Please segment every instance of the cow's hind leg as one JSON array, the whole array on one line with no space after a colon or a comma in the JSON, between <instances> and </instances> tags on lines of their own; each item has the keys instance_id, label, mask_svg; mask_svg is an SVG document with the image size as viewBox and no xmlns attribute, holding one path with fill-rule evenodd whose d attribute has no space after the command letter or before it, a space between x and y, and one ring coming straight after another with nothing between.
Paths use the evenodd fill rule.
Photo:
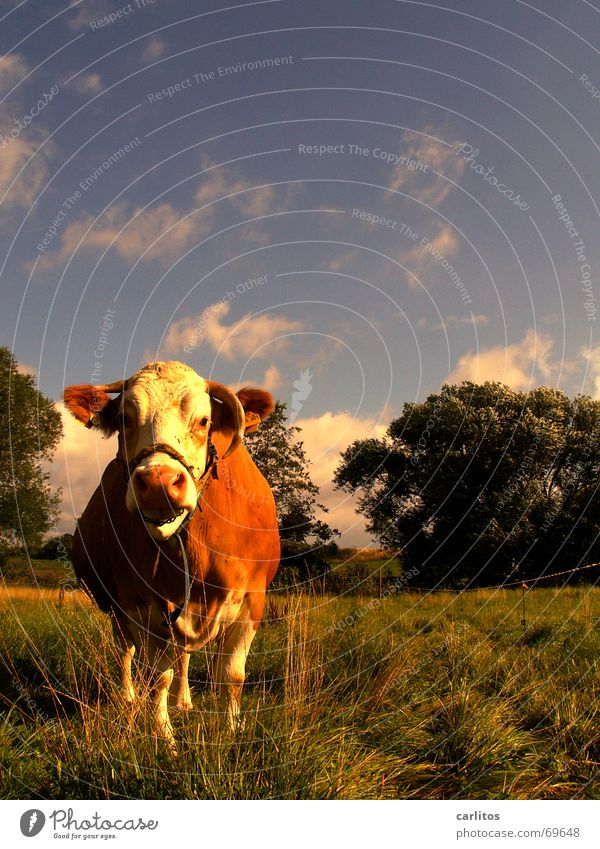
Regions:
<instances>
[{"instance_id":1,"label":"cow's hind leg","mask_svg":"<svg viewBox=\"0 0 600 849\"><path fill-rule=\"evenodd\" d=\"M111 623L116 646L119 654L119 662L121 693L124 700L128 703L133 703L136 698L135 692L132 681L132 662L135 652L135 645L128 628L127 625L119 621L115 617L111 617Z\"/></svg>"},{"instance_id":2,"label":"cow's hind leg","mask_svg":"<svg viewBox=\"0 0 600 849\"><path fill-rule=\"evenodd\" d=\"M251 615L247 600L245 600L236 619L228 628L220 639L213 676L214 683L219 692L219 699L225 723L230 730L235 731L239 726L241 693L245 679L245 672L246 660L260 621L260 616L257 622Z\"/></svg>"}]
</instances>

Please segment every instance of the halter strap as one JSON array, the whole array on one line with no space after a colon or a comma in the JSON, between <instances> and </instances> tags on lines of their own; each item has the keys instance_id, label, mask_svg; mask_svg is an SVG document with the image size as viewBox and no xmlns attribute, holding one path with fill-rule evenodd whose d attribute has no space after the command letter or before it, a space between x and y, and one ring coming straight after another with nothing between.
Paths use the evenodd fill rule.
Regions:
<instances>
[{"instance_id":1,"label":"halter strap","mask_svg":"<svg viewBox=\"0 0 600 849\"><path fill-rule=\"evenodd\" d=\"M136 467L147 457L155 453L163 453L180 463L190 475L196 483L196 476L193 471L196 467L188 464L183 456L171 446L166 443L151 443L140 450L136 456L127 464L123 463L124 473L126 481L129 481ZM212 445L211 441L208 445Z\"/></svg>"},{"instance_id":2,"label":"halter strap","mask_svg":"<svg viewBox=\"0 0 600 849\"><path fill-rule=\"evenodd\" d=\"M216 462L219 460L217 451L209 433L208 440L208 460L203 474L198 478L194 472L197 467L188 464L184 457L175 449L166 443L152 443L142 448L129 463L126 463L119 453L121 447L117 450L116 461L122 466L125 482L128 483L135 469L140 463L144 459L154 453L163 453L180 463L190 475L197 488L201 484L208 472L211 468L214 479L218 477Z\"/></svg>"}]
</instances>

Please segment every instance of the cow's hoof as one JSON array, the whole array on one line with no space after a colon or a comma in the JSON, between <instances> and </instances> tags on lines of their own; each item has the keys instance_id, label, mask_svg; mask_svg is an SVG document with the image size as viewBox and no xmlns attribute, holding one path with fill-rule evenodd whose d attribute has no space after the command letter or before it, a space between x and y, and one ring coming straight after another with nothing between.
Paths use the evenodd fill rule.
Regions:
<instances>
[{"instance_id":1,"label":"cow's hoof","mask_svg":"<svg viewBox=\"0 0 600 849\"><path fill-rule=\"evenodd\" d=\"M246 720L240 717L230 718L228 716L223 725L223 730L226 735L232 738L244 733L246 726Z\"/></svg>"},{"instance_id":2,"label":"cow's hoof","mask_svg":"<svg viewBox=\"0 0 600 849\"><path fill-rule=\"evenodd\" d=\"M193 705L191 700L183 699L179 699L176 704L176 709L182 712L187 712L192 711Z\"/></svg>"},{"instance_id":3,"label":"cow's hoof","mask_svg":"<svg viewBox=\"0 0 600 849\"><path fill-rule=\"evenodd\" d=\"M179 751L174 739L173 740L169 740L159 735L158 740L158 746L159 750L161 749L169 755L170 757L175 758L179 756Z\"/></svg>"},{"instance_id":4,"label":"cow's hoof","mask_svg":"<svg viewBox=\"0 0 600 849\"><path fill-rule=\"evenodd\" d=\"M169 723L169 728L159 728L156 732L156 738L159 747L163 747L172 756L177 756L178 752L177 745L170 725Z\"/></svg>"}]
</instances>

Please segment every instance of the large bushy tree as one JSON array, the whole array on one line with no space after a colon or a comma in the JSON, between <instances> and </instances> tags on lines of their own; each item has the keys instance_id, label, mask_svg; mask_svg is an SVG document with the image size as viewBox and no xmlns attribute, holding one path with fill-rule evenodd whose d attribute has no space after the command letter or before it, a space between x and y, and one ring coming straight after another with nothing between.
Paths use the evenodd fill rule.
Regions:
<instances>
[{"instance_id":1,"label":"large bushy tree","mask_svg":"<svg viewBox=\"0 0 600 849\"><path fill-rule=\"evenodd\" d=\"M301 428L287 424L286 403L277 401L273 412L262 424L257 432L246 434L245 443L255 462L270 484L276 502L282 546L282 565L295 568L302 579L314 577L323 572L325 564L323 557L329 551L337 531L333 530L323 521L315 517L317 509L326 512L326 508L317 502L319 489L311 480L308 461L303 444L298 438Z\"/></svg>"},{"instance_id":2,"label":"large bushy tree","mask_svg":"<svg viewBox=\"0 0 600 849\"><path fill-rule=\"evenodd\" d=\"M406 568L417 570L412 584L462 586L468 583L483 585L565 569L600 559L598 532L600 528L600 403L582 395L572 400L559 391L543 387L527 393L516 392L499 383L475 384L468 381L459 386L444 386L439 394L429 396L425 402L405 404L402 415L391 423L385 439L356 441L344 453L334 479L339 487L359 494L359 510L366 516L368 529L385 545L401 551Z\"/></svg>"},{"instance_id":3,"label":"large bushy tree","mask_svg":"<svg viewBox=\"0 0 600 849\"><path fill-rule=\"evenodd\" d=\"M56 512L59 495L53 492L49 483L49 474L45 466L51 459L52 454L62 434L61 416L50 399L37 390L32 377L19 371L16 360L7 348L0 346L0 556L23 547L38 548L45 533L51 528Z\"/></svg>"}]
</instances>

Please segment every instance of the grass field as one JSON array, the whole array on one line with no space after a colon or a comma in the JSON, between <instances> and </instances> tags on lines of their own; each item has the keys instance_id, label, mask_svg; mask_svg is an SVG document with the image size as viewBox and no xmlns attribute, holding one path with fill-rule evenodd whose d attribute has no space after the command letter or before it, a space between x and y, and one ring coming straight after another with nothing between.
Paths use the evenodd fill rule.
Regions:
<instances>
[{"instance_id":1,"label":"grass field","mask_svg":"<svg viewBox=\"0 0 600 849\"><path fill-rule=\"evenodd\" d=\"M1 640L0 791L1 798L45 797L52 798L377 798L600 798L599 633L600 591L584 587L530 590L526 603L526 630L521 623L521 593L509 590L423 596L405 593L387 599L273 596L268 609L273 620L262 625L250 655L244 701L245 728L233 739L221 733L215 697L206 679L211 659L205 652L194 655L191 668L194 712L174 717L180 753L174 758L154 739L143 695L135 709L121 704L113 686L116 664L107 620L78 593L70 593L61 607L56 590L15 586L0 591Z\"/></svg>"}]
</instances>

